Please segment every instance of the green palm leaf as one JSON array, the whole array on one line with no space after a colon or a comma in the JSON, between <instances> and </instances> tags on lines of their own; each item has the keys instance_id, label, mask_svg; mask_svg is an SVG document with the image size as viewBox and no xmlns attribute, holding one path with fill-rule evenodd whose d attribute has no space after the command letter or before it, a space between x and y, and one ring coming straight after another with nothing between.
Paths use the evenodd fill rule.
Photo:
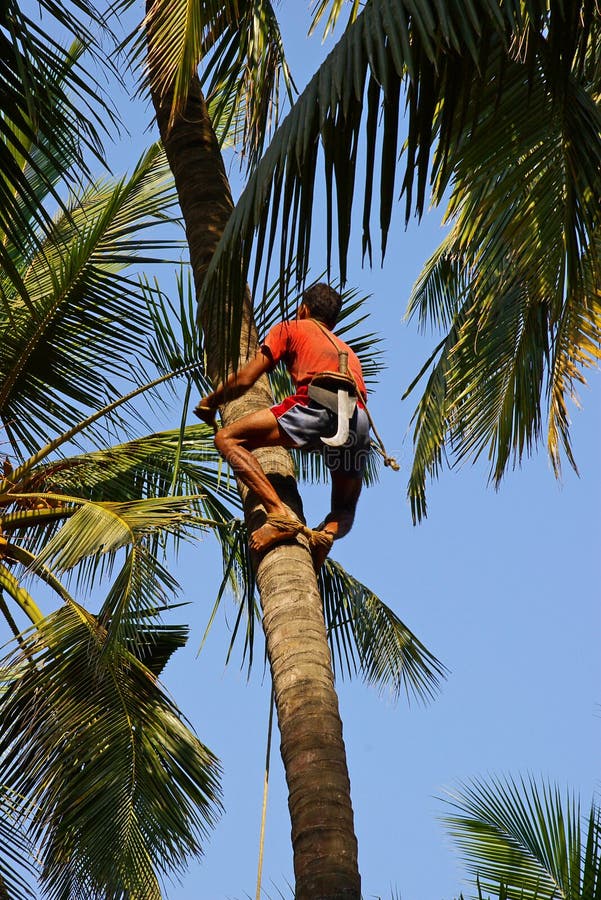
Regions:
<instances>
[{"instance_id":1,"label":"green palm leaf","mask_svg":"<svg viewBox=\"0 0 601 900\"><path fill-rule=\"evenodd\" d=\"M243 0L239 2L193 4L182 0L159 0L150 7L145 23L145 34L150 48L147 59L150 78L159 96L169 90L172 94L172 118L180 111L187 96L190 80L202 60L204 69L203 89L207 95L214 125L222 143L235 143L248 158L249 167L261 157L265 140L278 122L280 102L280 80L283 79L288 99L292 100L292 83L285 57L281 35L272 4L269 0ZM135 55L140 55L145 50L139 42Z\"/></svg>"},{"instance_id":2,"label":"green palm leaf","mask_svg":"<svg viewBox=\"0 0 601 900\"><path fill-rule=\"evenodd\" d=\"M361 134L366 135L367 155L363 219L365 249L369 249L374 162L377 145L381 148L380 220L384 250L394 198L398 148L398 121L401 86L407 90L409 120L403 186L408 217L414 201L419 213L423 209L431 149L438 145L437 172L451 174L457 120L471 128L474 120L466 120L490 82L504 70L508 52L499 58L496 69L480 71L486 51L493 41L512 48L511 37L528 39L533 52L522 68L526 85L539 54L543 58L551 45L582 64L587 50L578 41L578 22L570 21L569 38L561 11L526 4L518 11L513 4L483 1L477 5L444 7L434 3L405 4L390 0L370 0L304 90L278 131L242 194L212 263L203 297L220 297L227 282L240 296L248 271L253 233L257 232L259 249L280 215L282 224L281 249L283 266L295 254L297 275L302 278L307 270L318 143L322 145L327 186L328 248L333 238L331 215L336 201L340 272L344 281L356 171L356 146ZM558 91L565 80L555 58L546 66ZM377 114L380 103L383 109L382 128ZM241 277L236 267L242 257Z\"/></svg>"},{"instance_id":3,"label":"green palm leaf","mask_svg":"<svg viewBox=\"0 0 601 900\"><path fill-rule=\"evenodd\" d=\"M222 477L211 430L202 423L185 429L182 441L176 430L146 436L124 444L42 465L34 469L24 487L25 493L6 495L14 503L52 505L48 508L12 511L11 506L0 518L0 527L20 543L10 545L10 556L42 578L48 564L59 572L78 566L76 576L78 591L88 594L94 590L97 580L110 570L118 547L138 543L142 536L152 534L153 554L163 548L170 533L176 540L187 538L200 527L212 528L227 553L233 521L232 515L241 505L232 480ZM65 519L75 517L79 508L79 515L72 529L59 532ZM19 558L23 541L27 544L27 560ZM173 465L179 459L176 473Z\"/></svg>"},{"instance_id":4,"label":"green palm leaf","mask_svg":"<svg viewBox=\"0 0 601 900\"><path fill-rule=\"evenodd\" d=\"M4 238L0 243L0 259L7 279L24 292L24 287L12 255L12 249L31 247L32 237L26 237L25 232L31 222L37 222L42 235L50 230L51 222L45 207L39 204L39 186L43 183L57 204L61 205L61 193L54 188L59 179L65 185L74 173L88 171L84 153L90 150L98 159L103 158L99 134L115 117L98 84L90 77L89 68L80 58L83 44L93 56L98 50L92 32L83 19L107 34L106 21L93 5L83 2L60 4L45 0L40 5L48 15L78 40L68 52L38 23L27 15L16 0L7 0L1 12L0 53L0 158L2 174L0 181L0 233Z\"/></svg>"},{"instance_id":5,"label":"green palm leaf","mask_svg":"<svg viewBox=\"0 0 601 900\"><path fill-rule=\"evenodd\" d=\"M538 784L532 779L494 779L487 782L477 780L463 785L451 795L449 802L459 812L443 818L464 859L469 871L482 887L482 891L500 897L498 884L502 883L501 895L509 900L597 900L601 895L601 849L599 840L601 823L599 809L593 806L587 818L582 821L579 804L574 796L549 784Z\"/></svg>"},{"instance_id":6,"label":"green palm leaf","mask_svg":"<svg viewBox=\"0 0 601 900\"><path fill-rule=\"evenodd\" d=\"M0 792L0 896L17 900L31 900L36 897L31 888L30 883L35 872L34 867L31 861L33 856L31 845L26 836L15 824L15 812L10 793L3 789Z\"/></svg>"},{"instance_id":7,"label":"green palm leaf","mask_svg":"<svg viewBox=\"0 0 601 900\"><path fill-rule=\"evenodd\" d=\"M434 697L446 672L444 666L380 598L331 559L327 559L319 574L319 585L335 672L350 677L360 674L368 684L376 685L380 690L390 690L395 698L402 692L425 703ZM219 594L212 610L203 639L204 643L228 585L233 591L238 610L227 654L229 660L243 621L245 620L243 658L248 658L249 670L253 661L255 623L260 620L260 611L254 589L254 576L243 525L232 534L230 555L224 555L224 575Z\"/></svg>"},{"instance_id":8,"label":"green palm leaf","mask_svg":"<svg viewBox=\"0 0 601 900\"><path fill-rule=\"evenodd\" d=\"M131 653L104 654L105 634L89 614L64 607L27 638L24 648L5 660L3 692L0 696L0 715L6 726L0 739L0 781L19 798L18 811L33 840L41 847L42 877L47 897L161 897L158 878L182 868L189 854L199 855L201 842L219 810L217 761L185 724L156 681L154 672L162 666L165 655L165 633L143 624L136 647L143 646L146 666Z\"/></svg>"},{"instance_id":9,"label":"green palm leaf","mask_svg":"<svg viewBox=\"0 0 601 900\"><path fill-rule=\"evenodd\" d=\"M325 16L328 6L330 6L323 34L324 41L330 31L333 31L341 14L343 7L347 7L347 0L320 0L314 4L313 11L313 18L310 30L311 33L316 30L318 25ZM349 23L355 20L359 12L361 4L359 0L352 0L352 5L348 15L348 19Z\"/></svg>"},{"instance_id":10,"label":"green palm leaf","mask_svg":"<svg viewBox=\"0 0 601 900\"><path fill-rule=\"evenodd\" d=\"M146 230L162 219L175 199L166 163L158 147L154 147L144 156L131 178L115 185L93 186L72 206L69 217L60 216L43 252L32 257L25 278L36 314L22 306L14 294L11 300L11 314L0 321L0 411L15 453L34 450L50 431L55 433L81 419L84 408L98 408L100 401L117 395L111 379L131 378L131 353L144 351L148 326L146 291L122 271L138 262L162 261L153 251L173 248L178 243L146 236ZM127 317L123 311L123 297L128 296ZM144 381L142 368L137 378Z\"/></svg>"},{"instance_id":11,"label":"green palm leaf","mask_svg":"<svg viewBox=\"0 0 601 900\"><path fill-rule=\"evenodd\" d=\"M170 430L139 437L125 443L75 456L39 467L35 472L45 485L56 493L69 493L76 497L99 501L123 501L166 496L171 486L175 496L194 495L194 506L202 510L201 515L208 519L225 517L230 504L239 509L240 501L235 491L219 473L220 461L213 442L213 431L206 425L199 423L186 427L182 442L178 430ZM173 485L174 463L179 450L179 462L176 481Z\"/></svg>"},{"instance_id":12,"label":"green palm leaf","mask_svg":"<svg viewBox=\"0 0 601 900\"><path fill-rule=\"evenodd\" d=\"M176 274L176 287L179 303L175 304L158 289L158 285L151 286L147 281L144 285L150 325L150 332L148 340L148 353L158 372L164 374L181 370L188 370L190 378L199 392L208 392L209 386L204 371L204 351L202 331L198 323L195 293L189 268L182 267Z\"/></svg>"},{"instance_id":13,"label":"green palm leaf","mask_svg":"<svg viewBox=\"0 0 601 900\"><path fill-rule=\"evenodd\" d=\"M64 202L54 197L53 192L65 177L65 173L70 172L79 180L78 167L81 163L81 143L71 115L59 107L52 133L34 132L36 120L28 120L31 131L22 122L20 127L6 116L5 123L5 141L0 144L3 153L9 156L7 163L19 169L22 178L26 179L26 191L15 191L13 200L14 206L18 211L5 233L6 249L13 263L33 252L31 244L35 241L39 221L44 215L44 203L51 195L59 207ZM53 74L46 69L44 73L48 80L45 89L49 95L56 88L60 99L64 90L65 80L86 51L85 43L76 39L67 52L63 51L62 67Z\"/></svg>"},{"instance_id":14,"label":"green palm leaf","mask_svg":"<svg viewBox=\"0 0 601 900\"><path fill-rule=\"evenodd\" d=\"M79 585L91 585L99 574L111 573L116 563L119 550L126 548L125 559L112 583L101 610L100 619L108 629L107 646L112 647L131 637L132 616L155 611L166 604L178 587L176 580L159 561L158 551L169 533L187 537L192 530L213 525L198 518L191 508L190 498L172 497L123 502L84 503L46 543L30 565L28 570L38 575L48 570L55 576L80 566Z\"/></svg>"},{"instance_id":15,"label":"green palm leaf","mask_svg":"<svg viewBox=\"0 0 601 900\"><path fill-rule=\"evenodd\" d=\"M335 672L351 676L360 672L366 683L377 686L380 690L389 689L396 698L402 692L423 702L430 700L436 695L446 671L444 666L383 601L364 585L350 575L335 561L327 559L319 574L319 583Z\"/></svg>"},{"instance_id":16,"label":"green palm leaf","mask_svg":"<svg viewBox=\"0 0 601 900\"><path fill-rule=\"evenodd\" d=\"M584 381L584 370L599 360L599 197L601 193L601 110L584 86L570 76L564 87L565 102L554 98L545 67L536 69L527 83L517 64L507 65L501 98L493 85L482 98L478 126L469 139L458 137L453 190L449 210L456 220L443 245L429 261L412 294L408 315L418 315L422 326L429 322L450 329L443 341L441 355L416 412L415 458L409 491L416 519L425 513L425 473L436 474L445 445L459 463L486 451L491 461L491 478L498 484L511 461L516 465L534 448L544 433L545 401L547 405L549 451L556 473L560 471L559 445L573 466L566 399L574 394L574 383Z\"/></svg>"},{"instance_id":17,"label":"green palm leaf","mask_svg":"<svg viewBox=\"0 0 601 900\"><path fill-rule=\"evenodd\" d=\"M195 519L191 507L191 500L187 497L160 497L134 501L117 502L111 501L82 503L76 513L69 518L36 558L36 563L49 565L58 572L64 572L79 564L84 558L102 553L113 553L123 547L135 544L143 537L158 532L175 532L193 524L200 526L207 524ZM65 501L74 498L60 498Z\"/></svg>"}]
</instances>

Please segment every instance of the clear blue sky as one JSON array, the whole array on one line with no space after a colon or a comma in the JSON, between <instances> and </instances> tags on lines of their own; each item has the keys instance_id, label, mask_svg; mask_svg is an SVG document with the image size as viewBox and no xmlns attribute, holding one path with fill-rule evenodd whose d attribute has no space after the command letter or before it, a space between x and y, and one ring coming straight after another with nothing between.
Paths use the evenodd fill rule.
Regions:
<instances>
[{"instance_id":1,"label":"clear blue sky","mask_svg":"<svg viewBox=\"0 0 601 900\"><path fill-rule=\"evenodd\" d=\"M445 811L440 797L459 780L491 774L538 774L579 791L585 808L599 786L600 701L599 522L600 499L601 375L595 371L581 394L584 410L572 409L574 446L582 477L566 469L562 486L555 483L543 448L517 472L508 475L499 493L486 486L486 464L446 473L429 488L429 518L414 528L405 496L411 449L408 426L413 405L399 399L435 342L402 321L407 299L422 265L443 236L436 214L404 231L401 209L396 210L384 267L361 268L359 235L354 236L348 284L372 295L372 328L384 334L387 368L371 405L382 436L403 467L399 475L384 470L379 484L363 492L353 533L335 547L334 557L383 598L451 671L439 698L426 708L381 696L358 681L338 684L354 804L364 898L389 898L393 890L405 900L453 900L461 890L464 873L437 818ZM210 536L196 547L186 549L176 565L191 626L189 646L172 660L164 681L201 737L222 760L225 813L207 844L205 856L167 896L172 900L254 898L270 686L261 664L263 644L256 649L257 663L249 681L237 658L226 669L225 656L235 612L232 602L223 609L199 658L195 657L219 582L219 555ZM276 734L273 749L263 882L265 897L291 897L292 869L287 798ZM279 4L286 49L298 87L302 86L326 53L317 36L307 43L308 3ZM134 101L127 121L138 121L141 127L115 153L116 165L131 167L155 133L143 132L151 113L140 101ZM318 522L327 508L328 486L302 487L308 522ZM320 272L324 265L317 213L313 242L313 271Z\"/></svg>"}]
</instances>

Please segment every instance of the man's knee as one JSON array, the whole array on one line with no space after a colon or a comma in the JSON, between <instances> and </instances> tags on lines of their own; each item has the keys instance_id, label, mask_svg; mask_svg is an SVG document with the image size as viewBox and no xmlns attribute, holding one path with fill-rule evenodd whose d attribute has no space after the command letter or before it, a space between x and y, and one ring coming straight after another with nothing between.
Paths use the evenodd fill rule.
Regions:
<instances>
[{"instance_id":1,"label":"man's knee","mask_svg":"<svg viewBox=\"0 0 601 900\"><path fill-rule=\"evenodd\" d=\"M224 459L228 459L239 444L240 442L233 437L228 427L226 426L217 431L214 438L214 444L217 450Z\"/></svg>"}]
</instances>

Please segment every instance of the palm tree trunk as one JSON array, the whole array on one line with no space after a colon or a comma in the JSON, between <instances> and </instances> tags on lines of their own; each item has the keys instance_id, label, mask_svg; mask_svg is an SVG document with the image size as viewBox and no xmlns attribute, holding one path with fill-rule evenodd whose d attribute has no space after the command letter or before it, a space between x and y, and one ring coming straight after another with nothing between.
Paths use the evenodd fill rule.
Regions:
<instances>
[{"instance_id":1,"label":"palm tree trunk","mask_svg":"<svg viewBox=\"0 0 601 900\"><path fill-rule=\"evenodd\" d=\"M296 542L272 549L257 565L257 583L263 610L263 620L281 738L281 751L288 784L297 900L360 900L360 880L344 743L321 601L307 545ZM174 177L185 223L197 294L207 267L232 208L231 195L220 152L197 79L193 77L186 108L169 129L170 96L153 96L160 132ZM303 511L288 453L278 448L256 453L283 500L300 516ZM222 410L225 424L273 402L267 379L262 379L254 388ZM240 343L242 362L256 351L257 339L252 318L249 292ZM252 529L264 513L254 498L241 488L247 524ZM216 339L206 341L209 374L217 378L223 370Z\"/></svg>"}]
</instances>

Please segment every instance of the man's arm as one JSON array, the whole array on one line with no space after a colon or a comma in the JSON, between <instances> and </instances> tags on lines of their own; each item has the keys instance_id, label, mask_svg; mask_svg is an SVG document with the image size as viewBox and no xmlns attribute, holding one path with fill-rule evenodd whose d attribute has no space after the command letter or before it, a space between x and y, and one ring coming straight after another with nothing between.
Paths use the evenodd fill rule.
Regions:
<instances>
[{"instance_id":1,"label":"man's arm","mask_svg":"<svg viewBox=\"0 0 601 900\"><path fill-rule=\"evenodd\" d=\"M246 392L262 375L270 370L274 366L271 357L260 348L255 357L237 371L229 375L225 382L214 391L201 399L194 410L194 414L206 423L214 426L215 414L219 406L228 401L234 400Z\"/></svg>"}]
</instances>

